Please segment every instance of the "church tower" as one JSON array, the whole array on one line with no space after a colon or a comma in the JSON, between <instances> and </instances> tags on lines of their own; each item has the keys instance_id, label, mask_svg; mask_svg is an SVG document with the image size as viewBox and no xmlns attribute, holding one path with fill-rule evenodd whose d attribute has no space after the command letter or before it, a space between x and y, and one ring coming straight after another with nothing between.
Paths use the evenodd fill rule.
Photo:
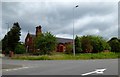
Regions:
<instances>
[{"instance_id":1,"label":"church tower","mask_svg":"<svg viewBox=\"0 0 120 77\"><path fill-rule=\"evenodd\" d=\"M36 37L40 34L42 33L41 28L42 28L40 24L39 26L36 27Z\"/></svg>"}]
</instances>

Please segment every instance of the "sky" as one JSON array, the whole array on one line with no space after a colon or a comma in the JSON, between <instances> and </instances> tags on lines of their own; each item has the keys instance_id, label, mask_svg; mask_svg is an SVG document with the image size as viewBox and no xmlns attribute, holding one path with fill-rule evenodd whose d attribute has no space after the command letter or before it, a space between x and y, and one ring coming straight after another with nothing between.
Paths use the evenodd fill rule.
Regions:
<instances>
[{"instance_id":1,"label":"sky","mask_svg":"<svg viewBox=\"0 0 120 77\"><path fill-rule=\"evenodd\" d=\"M0 10L2 10L0 17L2 20L0 22L2 26L0 29L0 38L3 38L4 36L10 29L13 25L14 22L18 22L20 24L21 30L21 39L20 41L24 42L26 36L28 32L32 34L35 34L35 27L41 25L42 27L42 32L46 32L48 31L55 35L56 37L69 38L73 39L73 24L74 26L74 34L79 36L88 35L94 35L101 36L106 39L110 39L112 37L118 37L118 1L100 1L82 1L77 0L69 1L62 0L54 1L56 0L50 1L45 0L43 1L24 1L15 1L11 2L8 0L4 1L3 0L1 4L0 2L2 8ZM74 7L77 5L78 5L78 7ZM9 29L8 27L9 24Z\"/></svg>"}]
</instances>

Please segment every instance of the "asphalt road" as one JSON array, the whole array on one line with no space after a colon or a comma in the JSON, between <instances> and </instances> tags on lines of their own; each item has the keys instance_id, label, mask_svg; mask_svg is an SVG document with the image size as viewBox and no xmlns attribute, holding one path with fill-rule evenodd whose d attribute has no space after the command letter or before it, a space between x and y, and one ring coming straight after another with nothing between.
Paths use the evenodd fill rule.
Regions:
<instances>
[{"instance_id":1,"label":"asphalt road","mask_svg":"<svg viewBox=\"0 0 120 77\"><path fill-rule=\"evenodd\" d=\"M107 59L103 60L105 59L97 60L54 60L38 61L31 61L23 60L25 61L21 60L13 60L3 59L2 62L3 67L2 68L2 74L5 75L80 75L90 72L95 71L95 69L107 69L100 75L118 75L118 59ZM91 74L94 75L98 75L95 73Z\"/></svg>"}]
</instances>

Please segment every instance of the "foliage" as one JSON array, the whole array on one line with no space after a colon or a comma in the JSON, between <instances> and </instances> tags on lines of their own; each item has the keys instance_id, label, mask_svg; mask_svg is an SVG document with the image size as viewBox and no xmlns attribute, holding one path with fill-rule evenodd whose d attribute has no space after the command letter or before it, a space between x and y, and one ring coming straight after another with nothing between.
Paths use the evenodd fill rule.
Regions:
<instances>
[{"instance_id":1,"label":"foliage","mask_svg":"<svg viewBox=\"0 0 120 77\"><path fill-rule=\"evenodd\" d=\"M106 42L107 41L102 38L103 37L97 36L88 35L86 36L79 37L80 42L78 44L78 41L76 41L78 47L79 46L82 48L83 52L89 52L96 53L101 52L105 50L106 50L110 51L111 49L110 45ZM78 38L78 37L77 36L77 38Z\"/></svg>"},{"instance_id":2,"label":"foliage","mask_svg":"<svg viewBox=\"0 0 120 77\"><path fill-rule=\"evenodd\" d=\"M6 34L2 40L2 51L6 51L7 48L8 50L7 43L8 39L7 41L7 36Z\"/></svg>"},{"instance_id":3,"label":"foliage","mask_svg":"<svg viewBox=\"0 0 120 77\"><path fill-rule=\"evenodd\" d=\"M72 49L73 46L70 44L66 44L68 45L64 45L66 46L66 50L65 53L67 54L71 54L73 50L72 51L73 47Z\"/></svg>"},{"instance_id":4,"label":"foliage","mask_svg":"<svg viewBox=\"0 0 120 77\"><path fill-rule=\"evenodd\" d=\"M16 45L14 53L17 54L22 54L26 52L25 45L23 44L19 44L21 43L17 44L17 47Z\"/></svg>"},{"instance_id":5,"label":"foliage","mask_svg":"<svg viewBox=\"0 0 120 77\"><path fill-rule=\"evenodd\" d=\"M47 32L37 37L35 41L35 47L38 49L40 49L40 52L43 52L43 54L49 54L53 51L55 50L57 41L56 42L56 37L49 32Z\"/></svg>"},{"instance_id":6,"label":"foliage","mask_svg":"<svg viewBox=\"0 0 120 77\"><path fill-rule=\"evenodd\" d=\"M93 47L93 52L96 52L94 53L99 52L106 50L111 50L111 48L107 42L106 43L106 39L105 41L102 37L98 36L87 36L91 41L91 43Z\"/></svg>"},{"instance_id":7,"label":"foliage","mask_svg":"<svg viewBox=\"0 0 120 77\"><path fill-rule=\"evenodd\" d=\"M111 47L111 51L114 52L120 52L120 44L119 39L115 38L114 36L113 38L111 38L108 42Z\"/></svg>"},{"instance_id":8,"label":"foliage","mask_svg":"<svg viewBox=\"0 0 120 77\"><path fill-rule=\"evenodd\" d=\"M14 51L16 46L18 43L20 39L21 33L20 31L21 29L18 22L14 23L12 28L10 30L4 37L2 40L2 50L4 51ZM7 49L8 50L6 50L6 49ZM7 52L7 53L8 53L9 52Z\"/></svg>"},{"instance_id":9,"label":"foliage","mask_svg":"<svg viewBox=\"0 0 120 77\"><path fill-rule=\"evenodd\" d=\"M91 44L91 41L88 37L84 36L81 38L81 43L83 52L92 52L93 48Z\"/></svg>"},{"instance_id":10,"label":"foliage","mask_svg":"<svg viewBox=\"0 0 120 77\"><path fill-rule=\"evenodd\" d=\"M75 52L78 53L82 52L81 44L80 40L78 36L76 36L75 41Z\"/></svg>"}]
</instances>

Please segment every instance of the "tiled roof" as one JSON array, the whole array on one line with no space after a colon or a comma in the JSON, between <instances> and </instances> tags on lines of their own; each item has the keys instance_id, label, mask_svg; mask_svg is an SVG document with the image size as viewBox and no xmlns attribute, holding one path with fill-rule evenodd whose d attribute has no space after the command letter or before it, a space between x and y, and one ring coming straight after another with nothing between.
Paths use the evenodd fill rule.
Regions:
<instances>
[{"instance_id":1,"label":"tiled roof","mask_svg":"<svg viewBox=\"0 0 120 77\"><path fill-rule=\"evenodd\" d=\"M33 38L37 37L33 34L31 34L29 35Z\"/></svg>"},{"instance_id":2,"label":"tiled roof","mask_svg":"<svg viewBox=\"0 0 120 77\"><path fill-rule=\"evenodd\" d=\"M64 38L56 37L58 43L65 43L72 42L74 40L72 39ZM37 37L33 34L28 34L33 38Z\"/></svg>"},{"instance_id":3,"label":"tiled roof","mask_svg":"<svg viewBox=\"0 0 120 77\"><path fill-rule=\"evenodd\" d=\"M74 39L62 38L56 37L58 43L63 43L72 42L73 40Z\"/></svg>"}]
</instances>

